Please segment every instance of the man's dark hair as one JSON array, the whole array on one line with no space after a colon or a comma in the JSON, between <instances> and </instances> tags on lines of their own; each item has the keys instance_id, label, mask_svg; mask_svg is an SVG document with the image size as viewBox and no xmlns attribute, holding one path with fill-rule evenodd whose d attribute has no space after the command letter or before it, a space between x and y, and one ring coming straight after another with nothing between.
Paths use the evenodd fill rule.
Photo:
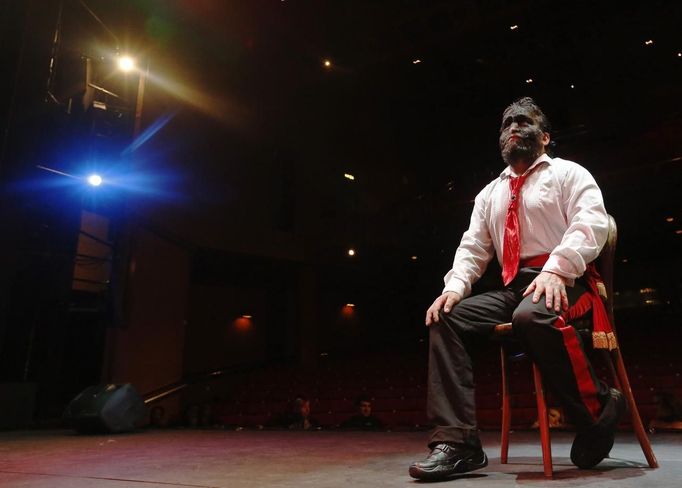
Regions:
<instances>
[{"instance_id":1,"label":"man's dark hair","mask_svg":"<svg viewBox=\"0 0 682 488\"><path fill-rule=\"evenodd\" d=\"M503 112L503 119L508 111L514 108L519 107L526 109L534 116L538 118L541 130L544 132L551 133L551 125L549 120L541 109L531 97L522 97L511 103Z\"/></svg>"},{"instance_id":2,"label":"man's dark hair","mask_svg":"<svg viewBox=\"0 0 682 488\"><path fill-rule=\"evenodd\" d=\"M371 404L371 399L369 396L365 395L361 395L359 396L358 396L355 402L355 404L358 408L363 402L370 402Z\"/></svg>"}]
</instances>

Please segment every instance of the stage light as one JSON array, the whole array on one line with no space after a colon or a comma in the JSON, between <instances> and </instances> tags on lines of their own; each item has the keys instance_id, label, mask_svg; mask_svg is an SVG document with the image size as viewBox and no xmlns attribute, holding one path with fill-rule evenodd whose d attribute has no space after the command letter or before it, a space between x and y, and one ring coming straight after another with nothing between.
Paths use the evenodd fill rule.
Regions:
<instances>
[{"instance_id":1,"label":"stage light","mask_svg":"<svg viewBox=\"0 0 682 488\"><path fill-rule=\"evenodd\" d=\"M118 66L122 71L127 72L131 71L136 68L135 67L135 63L134 59L128 56L122 56L118 58Z\"/></svg>"},{"instance_id":2,"label":"stage light","mask_svg":"<svg viewBox=\"0 0 682 488\"><path fill-rule=\"evenodd\" d=\"M528 84L533 83L533 79L531 78L527 79L526 78L526 83Z\"/></svg>"},{"instance_id":3,"label":"stage light","mask_svg":"<svg viewBox=\"0 0 682 488\"><path fill-rule=\"evenodd\" d=\"M352 257L355 256L356 252L355 250L351 248L352 249L348 249L347 254Z\"/></svg>"},{"instance_id":4,"label":"stage light","mask_svg":"<svg viewBox=\"0 0 682 488\"><path fill-rule=\"evenodd\" d=\"M331 68L332 64L330 60L329 59L325 59L323 62L323 66L328 69Z\"/></svg>"},{"instance_id":5,"label":"stage light","mask_svg":"<svg viewBox=\"0 0 682 488\"><path fill-rule=\"evenodd\" d=\"M679 235L682 234L682 229L679 229L674 232Z\"/></svg>"},{"instance_id":6,"label":"stage light","mask_svg":"<svg viewBox=\"0 0 682 488\"><path fill-rule=\"evenodd\" d=\"M91 174L93 175L88 176L87 181L91 186L97 187L101 185L103 181L102 177L100 175L96 174Z\"/></svg>"},{"instance_id":7,"label":"stage light","mask_svg":"<svg viewBox=\"0 0 682 488\"><path fill-rule=\"evenodd\" d=\"M511 27L510 25L510 30L516 30L518 29L518 25L512 25Z\"/></svg>"},{"instance_id":8,"label":"stage light","mask_svg":"<svg viewBox=\"0 0 682 488\"><path fill-rule=\"evenodd\" d=\"M416 59L412 61L413 64L417 64L421 63L421 60L420 59Z\"/></svg>"},{"instance_id":9,"label":"stage light","mask_svg":"<svg viewBox=\"0 0 682 488\"><path fill-rule=\"evenodd\" d=\"M645 45L650 46L648 45L653 45L653 43L654 41L650 39L646 41L645 40Z\"/></svg>"},{"instance_id":10,"label":"stage light","mask_svg":"<svg viewBox=\"0 0 682 488\"><path fill-rule=\"evenodd\" d=\"M354 308L355 306L356 305L352 303L348 303L347 302L346 307Z\"/></svg>"},{"instance_id":11,"label":"stage light","mask_svg":"<svg viewBox=\"0 0 682 488\"><path fill-rule=\"evenodd\" d=\"M666 220L666 222L672 222L674 221L674 217L668 217L664 220Z\"/></svg>"},{"instance_id":12,"label":"stage light","mask_svg":"<svg viewBox=\"0 0 682 488\"><path fill-rule=\"evenodd\" d=\"M409 258L413 261L415 261L419 258L415 255L414 255Z\"/></svg>"},{"instance_id":13,"label":"stage light","mask_svg":"<svg viewBox=\"0 0 682 488\"><path fill-rule=\"evenodd\" d=\"M344 178L345 178L349 180L355 180L355 179L354 175L346 173L344 174Z\"/></svg>"},{"instance_id":14,"label":"stage light","mask_svg":"<svg viewBox=\"0 0 682 488\"><path fill-rule=\"evenodd\" d=\"M575 85L571 84L570 87L572 89L576 88L575 87Z\"/></svg>"}]
</instances>

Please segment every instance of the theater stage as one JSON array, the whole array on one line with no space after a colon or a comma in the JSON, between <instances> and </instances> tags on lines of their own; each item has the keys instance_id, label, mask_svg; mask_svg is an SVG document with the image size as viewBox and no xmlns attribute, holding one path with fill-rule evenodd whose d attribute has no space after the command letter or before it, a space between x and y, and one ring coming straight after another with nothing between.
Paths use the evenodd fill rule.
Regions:
<instances>
[{"instance_id":1,"label":"theater stage","mask_svg":"<svg viewBox=\"0 0 682 488\"><path fill-rule=\"evenodd\" d=\"M424 432L373 433L328 431L305 432L200 430L142 430L133 434L94 436L75 435L69 431L29 431L0 433L0 487L5 488L123 488L216 487L227 488L256 487L340 487L344 486L379 487L414 486L421 484L408 477L407 470L409 463L426 453ZM661 467L655 470L647 468L641 451L632 433L619 433L610 458L593 470L581 471L572 466L568 457L573 434L561 432L554 433L552 445L556 472L554 482L543 479L538 432L514 432L511 437L510 464L500 465L498 432L483 432L482 437L491 462L487 468L447 483L459 487L533 486L658 487L680 487L682 477L682 435L660 433L652 436L652 443Z\"/></svg>"}]
</instances>

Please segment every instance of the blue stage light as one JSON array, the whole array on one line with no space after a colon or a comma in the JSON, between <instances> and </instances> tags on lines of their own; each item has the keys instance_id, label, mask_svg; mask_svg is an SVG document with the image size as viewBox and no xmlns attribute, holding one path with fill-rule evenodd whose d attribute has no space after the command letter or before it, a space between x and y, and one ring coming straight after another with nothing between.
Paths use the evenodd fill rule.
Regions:
<instances>
[{"instance_id":1,"label":"blue stage light","mask_svg":"<svg viewBox=\"0 0 682 488\"><path fill-rule=\"evenodd\" d=\"M103 181L102 177L100 175L96 174L90 174L92 175L88 176L87 181L90 185L97 187L101 185Z\"/></svg>"}]
</instances>

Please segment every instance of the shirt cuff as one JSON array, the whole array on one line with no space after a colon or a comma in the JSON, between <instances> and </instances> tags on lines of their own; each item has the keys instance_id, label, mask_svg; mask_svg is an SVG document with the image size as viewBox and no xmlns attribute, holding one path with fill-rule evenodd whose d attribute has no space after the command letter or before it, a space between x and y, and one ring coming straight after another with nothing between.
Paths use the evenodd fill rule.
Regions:
<instances>
[{"instance_id":1,"label":"shirt cuff","mask_svg":"<svg viewBox=\"0 0 682 488\"><path fill-rule=\"evenodd\" d=\"M568 259L559 255L553 254L552 253L543 267L542 271L550 272L566 278L568 286L573 286L576 278L580 275L574 271L576 266Z\"/></svg>"},{"instance_id":2,"label":"shirt cuff","mask_svg":"<svg viewBox=\"0 0 682 488\"><path fill-rule=\"evenodd\" d=\"M459 294L463 299L468 295L466 292L466 285L461 279L453 277L446 283L442 293L449 292L454 292Z\"/></svg>"}]
</instances>

